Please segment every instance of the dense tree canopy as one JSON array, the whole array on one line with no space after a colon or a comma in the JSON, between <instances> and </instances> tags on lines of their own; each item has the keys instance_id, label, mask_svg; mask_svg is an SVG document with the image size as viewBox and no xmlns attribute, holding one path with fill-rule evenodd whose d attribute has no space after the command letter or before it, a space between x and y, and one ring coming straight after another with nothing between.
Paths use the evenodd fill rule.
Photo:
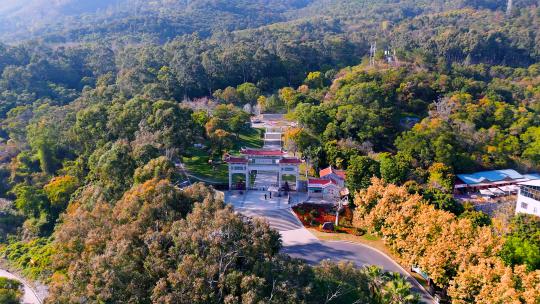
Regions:
<instances>
[{"instance_id":1,"label":"dense tree canopy","mask_svg":"<svg viewBox=\"0 0 540 304\"><path fill-rule=\"evenodd\" d=\"M378 303L415 303L415 296L410 293L410 285L402 278L383 273L375 267L369 270L357 268L348 263L334 264L329 262L313 267L278 253L281 246L279 234L262 221L244 218L233 212L232 207L224 205L215 191L198 184L182 192L166 180L152 179L130 189L115 204L94 196L96 191L90 189L82 193L70 207L63 219L63 223L55 233L55 246L54 265L57 271L53 278L49 303L77 302L81 297L95 302L180 303L320 303L321 298L333 303L369 302ZM379 271L379 278L369 277L369 271Z\"/></svg>"},{"instance_id":2,"label":"dense tree canopy","mask_svg":"<svg viewBox=\"0 0 540 304\"><path fill-rule=\"evenodd\" d=\"M525 244L522 240L527 239L523 234L537 231L537 221L518 217L515 224L515 231L509 234L507 238L501 237L495 227L474 225L470 218L458 218L452 213L434 208L428 204L417 194L410 194L405 187L398 187L374 178L372 186L359 192L355 199L354 226L366 228L384 237L384 241L402 261L408 265L420 267L438 286L447 287L453 303L502 303L506 302L535 303L540 299L539 287L540 281L540 272L534 264L530 264L534 255L533 251L529 251L531 244ZM503 259L511 265L504 266ZM523 262L532 270L528 272Z\"/></svg>"},{"instance_id":3,"label":"dense tree canopy","mask_svg":"<svg viewBox=\"0 0 540 304\"><path fill-rule=\"evenodd\" d=\"M455 174L484 169L514 168L523 171L540 171L540 9L536 1L515 1L513 9L505 16L506 0L450 1L384 0L207 1L72 0L49 2L29 0L26 7L9 0L0 10L0 38L10 43L0 45L0 195L8 200L0 200L0 252L28 275L51 281L54 302L76 302L83 298L96 302L317 303L326 298L329 303L369 302L396 303L415 302L405 282L348 264L325 263L314 268L279 254L279 237L263 223L238 217L209 190L198 185L183 192L174 186L182 181L176 164L203 145L209 160L221 160L224 153L240 149L238 142L250 129L250 116L262 112L284 113L299 124L285 133L285 149L306 160L313 174L329 165L346 171L351 194L359 190L354 223L381 235L406 263L418 265L448 291L455 303L534 301L538 259L537 222L516 218L508 231L494 231L496 221L451 197ZM369 48L376 42L377 49L368 63Z\"/></svg>"}]
</instances>

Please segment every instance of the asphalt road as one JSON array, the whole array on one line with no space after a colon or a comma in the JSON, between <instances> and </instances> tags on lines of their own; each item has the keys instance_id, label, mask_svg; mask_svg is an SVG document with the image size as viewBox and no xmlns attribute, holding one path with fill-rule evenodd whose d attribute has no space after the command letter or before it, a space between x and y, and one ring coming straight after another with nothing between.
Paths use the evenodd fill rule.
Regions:
<instances>
[{"instance_id":1,"label":"asphalt road","mask_svg":"<svg viewBox=\"0 0 540 304\"><path fill-rule=\"evenodd\" d=\"M237 208L237 211L247 216L254 217L261 217L269 221L270 226L279 231L282 237L283 245L283 252L295 257L303 259L312 264L316 264L324 260L339 261L345 260L353 262L358 266L376 265L387 271L397 272L406 277L413 287L413 290L421 296L422 303L434 303L434 299L427 292L410 274L394 261L385 254L371 247L362 244L340 241L323 241L318 239L304 227L290 209L247 209Z\"/></svg>"}]
</instances>

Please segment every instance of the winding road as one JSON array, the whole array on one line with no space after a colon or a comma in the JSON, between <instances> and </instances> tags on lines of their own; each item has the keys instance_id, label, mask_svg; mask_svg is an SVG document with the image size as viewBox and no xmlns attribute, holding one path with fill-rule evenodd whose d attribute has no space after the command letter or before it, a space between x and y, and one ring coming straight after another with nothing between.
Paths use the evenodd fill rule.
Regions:
<instances>
[{"instance_id":1,"label":"winding road","mask_svg":"<svg viewBox=\"0 0 540 304\"><path fill-rule=\"evenodd\" d=\"M34 290L25 280L14 274L5 270L1 269L0 270L0 277L3 277L21 282L23 284L24 290L24 294L21 303L26 304L42 304L42 302L35 291Z\"/></svg>"},{"instance_id":2,"label":"winding road","mask_svg":"<svg viewBox=\"0 0 540 304\"><path fill-rule=\"evenodd\" d=\"M236 208L237 211L246 216L263 218L267 220L271 227L279 231L282 237L283 247L282 252L286 253L292 256L306 260L309 264L316 264L324 260L340 261L344 260L353 262L358 266L376 265L387 271L396 272L402 274L411 283L414 291L420 295L420 298L423 303L434 303L434 299L407 271L385 254L374 248L361 244L342 241L324 241L320 240L307 230L289 208L277 209Z\"/></svg>"}]
</instances>

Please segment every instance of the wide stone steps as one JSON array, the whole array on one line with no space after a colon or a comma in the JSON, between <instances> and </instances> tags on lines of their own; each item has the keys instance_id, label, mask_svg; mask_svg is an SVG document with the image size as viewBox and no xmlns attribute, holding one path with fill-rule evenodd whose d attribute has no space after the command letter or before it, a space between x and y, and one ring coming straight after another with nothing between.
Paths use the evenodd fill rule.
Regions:
<instances>
[{"instance_id":1,"label":"wide stone steps","mask_svg":"<svg viewBox=\"0 0 540 304\"><path fill-rule=\"evenodd\" d=\"M265 140L281 140L282 136L282 133L265 133Z\"/></svg>"},{"instance_id":2,"label":"wide stone steps","mask_svg":"<svg viewBox=\"0 0 540 304\"><path fill-rule=\"evenodd\" d=\"M246 209L236 209L241 213L246 216L254 218L261 218L266 219L271 227L279 231L287 231L299 229L303 227L302 223L299 220L289 209L266 210Z\"/></svg>"}]
</instances>

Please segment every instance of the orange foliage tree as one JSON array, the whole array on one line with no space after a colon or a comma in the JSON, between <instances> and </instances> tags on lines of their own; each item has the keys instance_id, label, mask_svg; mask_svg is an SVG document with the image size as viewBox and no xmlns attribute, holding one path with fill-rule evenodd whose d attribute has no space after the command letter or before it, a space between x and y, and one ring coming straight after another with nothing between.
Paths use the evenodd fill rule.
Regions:
<instances>
[{"instance_id":1,"label":"orange foliage tree","mask_svg":"<svg viewBox=\"0 0 540 304\"><path fill-rule=\"evenodd\" d=\"M419 266L439 286L448 287L448 293L452 298L454 303L538 303L540 299L540 271L526 272L524 267L518 266L514 268L506 266L497 255L503 244L502 238L492 226L477 227L469 219L458 218L452 213L437 209L423 201L420 195L409 193L406 188L388 184L377 178L372 178L372 186L357 193L354 201L356 206L353 219L353 226L367 229L381 236L389 247L404 264Z\"/></svg>"}]
</instances>

